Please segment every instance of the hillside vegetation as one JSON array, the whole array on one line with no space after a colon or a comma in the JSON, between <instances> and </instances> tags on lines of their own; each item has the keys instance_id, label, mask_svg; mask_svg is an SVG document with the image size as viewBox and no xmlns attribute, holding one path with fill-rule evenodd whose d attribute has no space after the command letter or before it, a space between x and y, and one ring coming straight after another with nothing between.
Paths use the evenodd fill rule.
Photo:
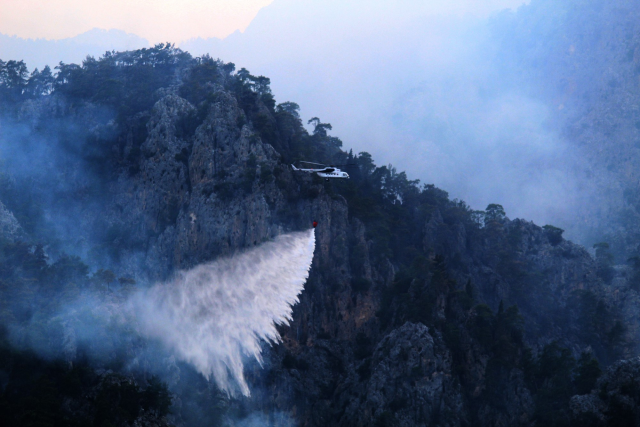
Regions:
<instances>
[{"instance_id":1,"label":"hillside vegetation","mask_svg":"<svg viewBox=\"0 0 640 427\"><path fill-rule=\"evenodd\" d=\"M626 279L613 282L611 254L603 243L594 260L585 249L563 239L561 228L509 218L497 202L478 212L437 187L412 180L392 166L377 166L369 153L344 151L343 144L317 116L304 123L294 102L277 103L267 78L208 57L195 58L169 44L87 59L81 65L63 64L30 73L22 62L0 62L0 224L20 224L10 233L0 229L0 321L6 330L0 346L0 416L11 425L232 425L260 414L270 425L283 425L287 419L301 425L408 426L619 425L620 407L628 421L640 415L636 382L615 388L616 373L636 365L616 361L637 355L637 274L631 268ZM97 313L84 313L75 324L61 322L58 312L83 294L92 293L118 313L127 294L182 269L255 245L286 231L308 228L312 220L318 221L316 254L311 274L289 327L280 327L284 343L266 348L265 367L250 366L247 373L253 397L230 399L183 362L153 358L154 347L131 330L106 329L99 338L82 336L83 326ZM352 178L326 181L314 175L294 173L288 165L301 160L340 165ZM579 404L588 399L600 399L597 412ZM606 383L597 381L604 369L613 365Z\"/></svg>"}]
</instances>

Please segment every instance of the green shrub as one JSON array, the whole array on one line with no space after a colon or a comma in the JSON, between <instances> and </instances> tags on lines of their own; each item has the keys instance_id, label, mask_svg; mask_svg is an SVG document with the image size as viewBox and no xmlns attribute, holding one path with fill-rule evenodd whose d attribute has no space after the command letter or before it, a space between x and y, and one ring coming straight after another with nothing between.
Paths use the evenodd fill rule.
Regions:
<instances>
[{"instance_id":1,"label":"green shrub","mask_svg":"<svg viewBox=\"0 0 640 427\"><path fill-rule=\"evenodd\" d=\"M581 395L589 393L595 386L598 379L602 373L598 361L591 353L583 352L578 361L578 365L575 371L575 375L574 382L576 390L576 393Z\"/></svg>"},{"instance_id":2,"label":"green shrub","mask_svg":"<svg viewBox=\"0 0 640 427\"><path fill-rule=\"evenodd\" d=\"M548 239L551 245L555 246L559 244L563 240L562 237L564 230L560 228L550 225L545 225L543 228Z\"/></svg>"}]
</instances>

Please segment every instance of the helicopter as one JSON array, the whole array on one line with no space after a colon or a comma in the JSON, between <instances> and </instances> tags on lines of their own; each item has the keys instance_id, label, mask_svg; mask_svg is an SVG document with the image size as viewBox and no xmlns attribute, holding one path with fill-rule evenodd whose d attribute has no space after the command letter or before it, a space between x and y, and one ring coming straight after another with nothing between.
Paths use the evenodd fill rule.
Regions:
<instances>
[{"instance_id":1,"label":"helicopter","mask_svg":"<svg viewBox=\"0 0 640 427\"><path fill-rule=\"evenodd\" d=\"M298 171L310 173L315 173L319 176L327 180L331 178L349 179L349 175L338 168L333 166L328 167L325 165L317 163L301 161L300 163L303 163L320 166L324 166L321 168L297 168L294 164L291 165L294 171Z\"/></svg>"}]
</instances>

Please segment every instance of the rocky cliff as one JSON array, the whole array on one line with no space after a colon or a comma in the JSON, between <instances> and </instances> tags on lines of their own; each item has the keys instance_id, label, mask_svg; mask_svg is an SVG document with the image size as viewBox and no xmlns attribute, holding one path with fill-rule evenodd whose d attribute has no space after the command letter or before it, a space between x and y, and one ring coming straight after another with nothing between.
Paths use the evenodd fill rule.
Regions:
<instances>
[{"instance_id":1,"label":"rocky cliff","mask_svg":"<svg viewBox=\"0 0 640 427\"><path fill-rule=\"evenodd\" d=\"M99 394L110 374L121 372L116 392L154 390L149 378L152 364L159 364L173 400L169 421L177 425L241 425L257 416L269 425L503 426L569 423L584 407L605 408L597 388L607 388L601 380L590 398L572 396L594 389L601 365L637 355L638 291L630 285L631 270L613 269L604 246L595 259L583 248L563 239L561 230L507 217L499 204L478 212L431 185L421 186L390 167L376 167L368 153L348 154L318 119L311 133L303 127L294 103L275 104L266 79L209 58L192 59L181 51L161 49L154 69L135 59L149 52L128 52L63 70L53 92L3 105L5 129L22 129L3 137L42 139L66 155L52 166L60 173L41 177L22 168L6 168L12 179L0 195L14 215L0 204L3 244L3 274L8 284L20 283L39 261L39 270L70 265L77 283L107 284L103 294L117 312L119 298L107 288L118 276L123 287L138 282L138 287L169 276L175 271L252 247L287 231L304 229L317 220L316 250L311 273L289 326L280 327L283 343L265 347L265 366L247 366L251 398L229 398L191 368L170 358L157 363L149 354L154 346L129 336L108 347L79 350L65 357L70 366L86 363L88 369L112 369L85 380L87 393ZM306 160L347 164L350 181L324 181L310 174L294 174L288 163ZM19 252L11 242L20 236L19 217L37 218ZM109 92L114 79L122 88L137 88L146 72L151 85L134 97L127 90ZM19 295L25 307L22 322L32 322L28 295ZM70 292L68 273L57 273L61 291ZM73 341L81 330L71 325L61 341ZM95 412L65 406L69 417ZM144 425L138 407L126 422ZM62 254L74 250L92 267L82 266L80 260ZM35 274L30 283L50 283ZM19 187L30 179L39 185ZM12 301L7 286L3 301ZM602 421L608 409L597 409ZM50 246L48 256L39 242ZM88 397L89 407L100 399Z\"/></svg>"}]
</instances>

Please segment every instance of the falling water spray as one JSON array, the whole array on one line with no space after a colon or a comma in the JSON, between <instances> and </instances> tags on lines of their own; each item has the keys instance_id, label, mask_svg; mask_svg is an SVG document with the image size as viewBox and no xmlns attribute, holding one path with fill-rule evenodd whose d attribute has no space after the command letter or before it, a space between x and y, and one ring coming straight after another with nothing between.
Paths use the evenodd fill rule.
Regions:
<instances>
[{"instance_id":1,"label":"falling water spray","mask_svg":"<svg viewBox=\"0 0 640 427\"><path fill-rule=\"evenodd\" d=\"M130 305L137 315L141 335L158 340L179 358L193 365L198 371L209 379L213 378L220 389L232 395L238 388L243 395L249 396L250 392L243 373L243 358L252 356L261 363L261 341L277 342L281 340L275 324L288 324L291 320L292 306L298 302L298 297L309 275L315 244L314 229L310 230L282 235L272 241L237 255L200 265L190 270L178 272L172 280L156 285L132 298Z\"/></svg>"}]
</instances>

